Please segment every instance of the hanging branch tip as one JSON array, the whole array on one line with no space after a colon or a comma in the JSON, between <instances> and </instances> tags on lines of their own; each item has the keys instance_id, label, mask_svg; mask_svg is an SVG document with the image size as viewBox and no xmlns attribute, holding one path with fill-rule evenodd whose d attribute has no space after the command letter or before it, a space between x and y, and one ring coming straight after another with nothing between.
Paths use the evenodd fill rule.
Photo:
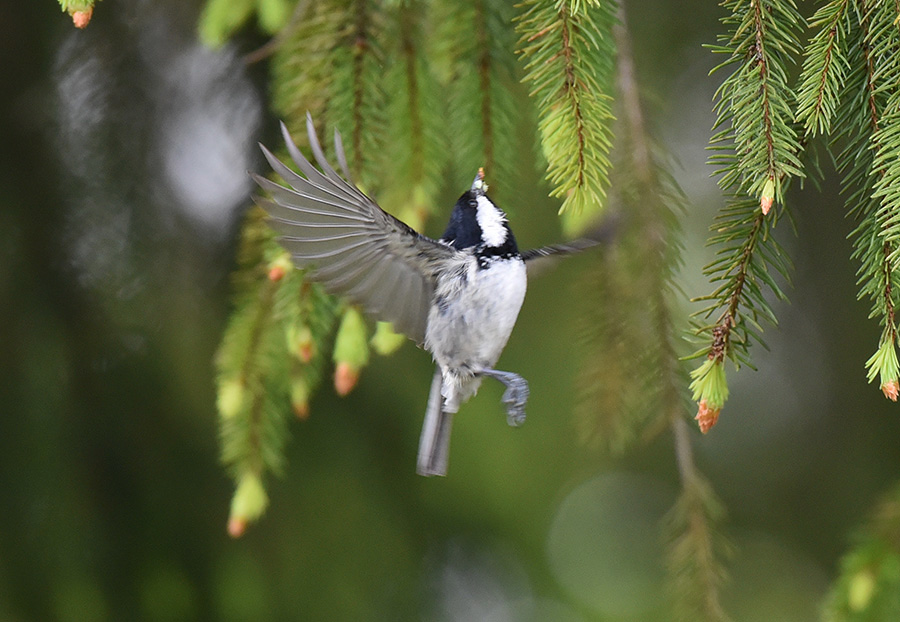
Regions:
<instances>
[{"instance_id":1,"label":"hanging branch tip","mask_svg":"<svg viewBox=\"0 0 900 622\"><path fill-rule=\"evenodd\" d=\"M233 538L241 537L246 530L249 523L258 520L264 512L268 504L268 499L260 477L252 471L247 471L239 477L236 491L232 499L230 512L227 527L228 534Z\"/></svg>"}]
</instances>

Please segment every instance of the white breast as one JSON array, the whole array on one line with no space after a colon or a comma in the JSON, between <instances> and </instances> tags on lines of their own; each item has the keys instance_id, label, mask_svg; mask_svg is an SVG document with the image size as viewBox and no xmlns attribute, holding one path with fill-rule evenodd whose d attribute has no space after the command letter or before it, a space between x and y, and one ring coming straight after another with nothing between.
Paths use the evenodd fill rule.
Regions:
<instances>
[{"instance_id":1,"label":"white breast","mask_svg":"<svg viewBox=\"0 0 900 622\"><path fill-rule=\"evenodd\" d=\"M515 323L526 293L526 268L521 258L491 259L488 267L480 269L474 257L468 257L464 266L455 275L445 277L438 282L435 293L437 304L430 310L426 334L425 348L432 352L437 363L444 369L456 370L463 374L476 372L481 368L492 368L503 350Z\"/></svg>"}]
</instances>

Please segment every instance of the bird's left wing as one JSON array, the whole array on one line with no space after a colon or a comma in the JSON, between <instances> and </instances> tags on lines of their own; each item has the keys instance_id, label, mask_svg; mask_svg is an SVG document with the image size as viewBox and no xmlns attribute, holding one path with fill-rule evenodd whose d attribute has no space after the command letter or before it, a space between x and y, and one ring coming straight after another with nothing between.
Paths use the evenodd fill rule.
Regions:
<instances>
[{"instance_id":1,"label":"bird's left wing","mask_svg":"<svg viewBox=\"0 0 900 622\"><path fill-rule=\"evenodd\" d=\"M303 175L296 174L261 144L262 151L272 167L287 184L281 185L255 174L250 175L272 198L257 198L257 202L269 215L271 225L281 234L280 241L298 266L310 269L310 278L319 282L330 292L344 297L359 305L376 319L391 322L395 328L420 344L424 341L428 311L432 301L435 271L446 261L450 261L459 253L455 249L418 233L383 210L349 181L345 157L339 134L334 133L337 158L347 179L342 178L327 162L317 139L311 117L307 114L307 130L312 151L321 171L303 157L282 123L282 132L290 155Z\"/></svg>"}]
</instances>

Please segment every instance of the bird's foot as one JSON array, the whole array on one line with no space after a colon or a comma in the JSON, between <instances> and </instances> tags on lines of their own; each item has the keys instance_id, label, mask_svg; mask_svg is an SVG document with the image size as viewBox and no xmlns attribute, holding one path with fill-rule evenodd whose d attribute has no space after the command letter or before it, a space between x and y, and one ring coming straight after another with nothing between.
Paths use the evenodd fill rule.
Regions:
<instances>
[{"instance_id":1,"label":"bird's foot","mask_svg":"<svg viewBox=\"0 0 900 622\"><path fill-rule=\"evenodd\" d=\"M522 378L518 376L516 381L508 385L502 399L507 408L507 420L509 425L513 427L521 426L525 421L526 417L525 408L529 393L528 383Z\"/></svg>"},{"instance_id":2,"label":"bird's foot","mask_svg":"<svg viewBox=\"0 0 900 622\"><path fill-rule=\"evenodd\" d=\"M501 401L506 405L508 424L513 427L520 427L525 421L526 417L525 408L529 395L529 389L527 381L516 373L493 370L482 370L482 374L496 379L507 386Z\"/></svg>"}]
</instances>

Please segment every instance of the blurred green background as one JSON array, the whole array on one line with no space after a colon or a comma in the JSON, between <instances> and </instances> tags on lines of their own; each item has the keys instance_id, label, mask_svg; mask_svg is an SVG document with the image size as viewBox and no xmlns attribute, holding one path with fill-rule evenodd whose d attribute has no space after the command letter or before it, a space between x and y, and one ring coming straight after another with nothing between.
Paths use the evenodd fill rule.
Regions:
<instances>
[{"instance_id":1,"label":"blurred green background","mask_svg":"<svg viewBox=\"0 0 900 622\"><path fill-rule=\"evenodd\" d=\"M578 444L573 410L580 275L592 260L586 254L531 282L526 304L501 364L531 380L528 425L511 431L498 404L501 388L488 384L457 418L449 478L423 479L414 474L415 450L432 370L428 355L407 344L395 357L373 360L352 396L338 400L327 387L316 396L308 422L294 424L287 473L269 486L272 504L265 518L235 542L224 531L232 485L218 465L212 359L229 310L229 285L238 221L251 189L245 171L264 169L254 142L275 142L275 120L267 113L265 66L244 67L239 54L263 43L249 34L220 52L203 49L194 36L199 1L105 0L87 30L77 32L53 0L29 0L0 6L2 76L0 222L0 620L665 620L662 522L678 487L671 439L665 434L622 458L609 458ZM754 351L759 370L731 374L731 399L713 433L693 436L699 463L728 508L727 535L735 546L723 603L736 621L815 620L840 556L877 498L900 474L900 412L864 380L863 364L877 343L878 327L866 322L868 304L857 302L844 209L833 182L794 194L799 237L784 222L780 234L797 267L790 305L776 305L782 325L766 332L771 351ZM720 200L704 150L713 120L710 108L718 78L706 76L716 60L700 44L714 41L721 10L712 3L644 1L629 6L635 57L658 138L681 164L675 172L689 199L683 284L689 296L709 291L699 271L710 258L702 243ZM533 205L508 207L523 247L555 242L560 236L554 208L534 177L524 173L516 196L534 196Z\"/></svg>"}]
</instances>

